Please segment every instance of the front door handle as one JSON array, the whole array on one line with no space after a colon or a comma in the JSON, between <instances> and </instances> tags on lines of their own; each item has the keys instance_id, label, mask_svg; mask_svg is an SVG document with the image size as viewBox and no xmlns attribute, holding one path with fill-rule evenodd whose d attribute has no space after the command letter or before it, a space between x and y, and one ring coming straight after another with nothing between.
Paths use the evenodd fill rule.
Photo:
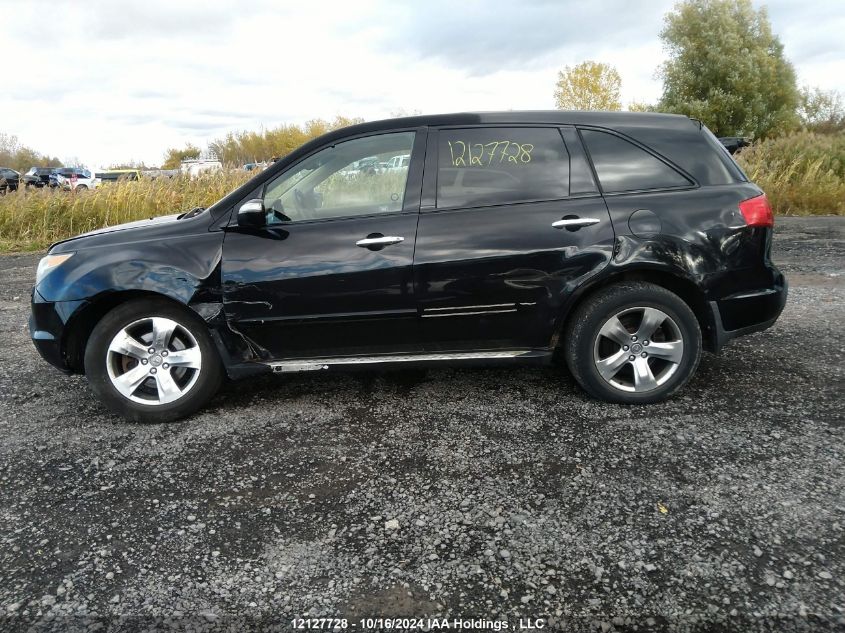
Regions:
<instances>
[{"instance_id":1,"label":"front door handle","mask_svg":"<svg viewBox=\"0 0 845 633\"><path fill-rule=\"evenodd\" d=\"M579 218L575 217L573 218L565 218L557 221L552 224L552 228L560 229L565 228L569 230L576 230L581 227L594 225L600 222L600 219L596 218Z\"/></svg>"},{"instance_id":2,"label":"front door handle","mask_svg":"<svg viewBox=\"0 0 845 633\"><path fill-rule=\"evenodd\" d=\"M399 236L383 236L379 237L369 237L356 241L356 246L367 248L377 246L383 246L401 243L406 238Z\"/></svg>"}]
</instances>

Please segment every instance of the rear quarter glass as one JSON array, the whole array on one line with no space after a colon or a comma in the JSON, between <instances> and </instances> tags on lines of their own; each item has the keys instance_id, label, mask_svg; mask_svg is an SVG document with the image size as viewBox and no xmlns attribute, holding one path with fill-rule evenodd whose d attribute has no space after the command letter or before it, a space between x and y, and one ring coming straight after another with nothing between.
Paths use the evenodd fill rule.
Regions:
<instances>
[{"instance_id":1,"label":"rear quarter glass","mask_svg":"<svg viewBox=\"0 0 845 633\"><path fill-rule=\"evenodd\" d=\"M710 147L715 150L720 160L735 179L735 182L749 182L748 177L727 149L709 129L702 124L701 132Z\"/></svg>"},{"instance_id":2,"label":"rear quarter glass","mask_svg":"<svg viewBox=\"0 0 845 633\"><path fill-rule=\"evenodd\" d=\"M582 129L581 133L604 193L614 193L679 188L693 186L693 182L662 160L626 139L606 131L589 129Z\"/></svg>"}]
</instances>

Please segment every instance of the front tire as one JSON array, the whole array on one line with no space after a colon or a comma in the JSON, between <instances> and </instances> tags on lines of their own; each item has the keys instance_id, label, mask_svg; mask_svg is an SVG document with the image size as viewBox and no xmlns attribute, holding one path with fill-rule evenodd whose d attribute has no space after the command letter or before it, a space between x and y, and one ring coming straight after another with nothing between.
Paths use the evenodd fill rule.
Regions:
<instances>
[{"instance_id":1,"label":"front tire","mask_svg":"<svg viewBox=\"0 0 845 633\"><path fill-rule=\"evenodd\" d=\"M124 303L105 315L94 329L87 344L84 361L86 376L94 392L107 407L129 420L141 422L166 422L184 417L198 410L212 398L222 384L223 372L219 356L204 322L185 308L164 300L141 299Z\"/></svg>"},{"instance_id":2,"label":"front tire","mask_svg":"<svg viewBox=\"0 0 845 633\"><path fill-rule=\"evenodd\" d=\"M595 397L610 402L626 404L648 404L668 399L687 383L697 369L702 348L700 327L694 313L682 299L665 288L647 282L629 282L612 285L601 290L578 307L570 319L565 335L564 352L569 370L582 388Z\"/></svg>"}]
</instances>

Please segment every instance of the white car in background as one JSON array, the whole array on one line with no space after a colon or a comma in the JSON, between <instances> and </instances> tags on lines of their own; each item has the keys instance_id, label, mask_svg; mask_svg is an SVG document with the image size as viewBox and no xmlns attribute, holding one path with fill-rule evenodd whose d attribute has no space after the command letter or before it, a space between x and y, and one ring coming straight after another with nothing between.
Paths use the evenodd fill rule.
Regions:
<instances>
[{"instance_id":1,"label":"white car in background","mask_svg":"<svg viewBox=\"0 0 845 633\"><path fill-rule=\"evenodd\" d=\"M79 191L92 189L96 189L100 184L100 179L95 177L89 170L81 168L59 168L55 174L55 182L58 187L67 191Z\"/></svg>"},{"instance_id":2,"label":"white car in background","mask_svg":"<svg viewBox=\"0 0 845 633\"><path fill-rule=\"evenodd\" d=\"M395 171L408 168L410 163L410 154L403 154L394 156L387 161L386 166L386 170L391 171Z\"/></svg>"},{"instance_id":3,"label":"white car in background","mask_svg":"<svg viewBox=\"0 0 845 633\"><path fill-rule=\"evenodd\" d=\"M182 173L196 179L201 173L220 171L223 167L221 161L214 159L207 159L199 158L197 159L186 159L181 161L180 169Z\"/></svg>"}]
</instances>

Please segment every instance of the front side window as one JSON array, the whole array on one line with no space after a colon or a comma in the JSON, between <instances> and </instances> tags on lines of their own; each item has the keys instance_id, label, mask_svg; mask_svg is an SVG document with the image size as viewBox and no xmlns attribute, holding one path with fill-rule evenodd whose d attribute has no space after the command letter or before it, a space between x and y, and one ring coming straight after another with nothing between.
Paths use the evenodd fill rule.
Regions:
<instances>
[{"instance_id":1,"label":"front side window","mask_svg":"<svg viewBox=\"0 0 845 633\"><path fill-rule=\"evenodd\" d=\"M377 135L338 143L320 151L284 172L266 186L263 198L268 214L268 223L315 220L351 216L398 212L402 210L412 147L415 134L410 132Z\"/></svg>"},{"instance_id":2,"label":"front side window","mask_svg":"<svg viewBox=\"0 0 845 633\"><path fill-rule=\"evenodd\" d=\"M440 130L439 141L437 187L437 208L472 207L566 198L569 194L569 157L561 136L557 128L490 128Z\"/></svg>"},{"instance_id":3,"label":"front side window","mask_svg":"<svg viewBox=\"0 0 845 633\"><path fill-rule=\"evenodd\" d=\"M667 164L638 146L614 134L593 130L580 130L604 193L685 187L692 184L689 180Z\"/></svg>"}]
</instances>

